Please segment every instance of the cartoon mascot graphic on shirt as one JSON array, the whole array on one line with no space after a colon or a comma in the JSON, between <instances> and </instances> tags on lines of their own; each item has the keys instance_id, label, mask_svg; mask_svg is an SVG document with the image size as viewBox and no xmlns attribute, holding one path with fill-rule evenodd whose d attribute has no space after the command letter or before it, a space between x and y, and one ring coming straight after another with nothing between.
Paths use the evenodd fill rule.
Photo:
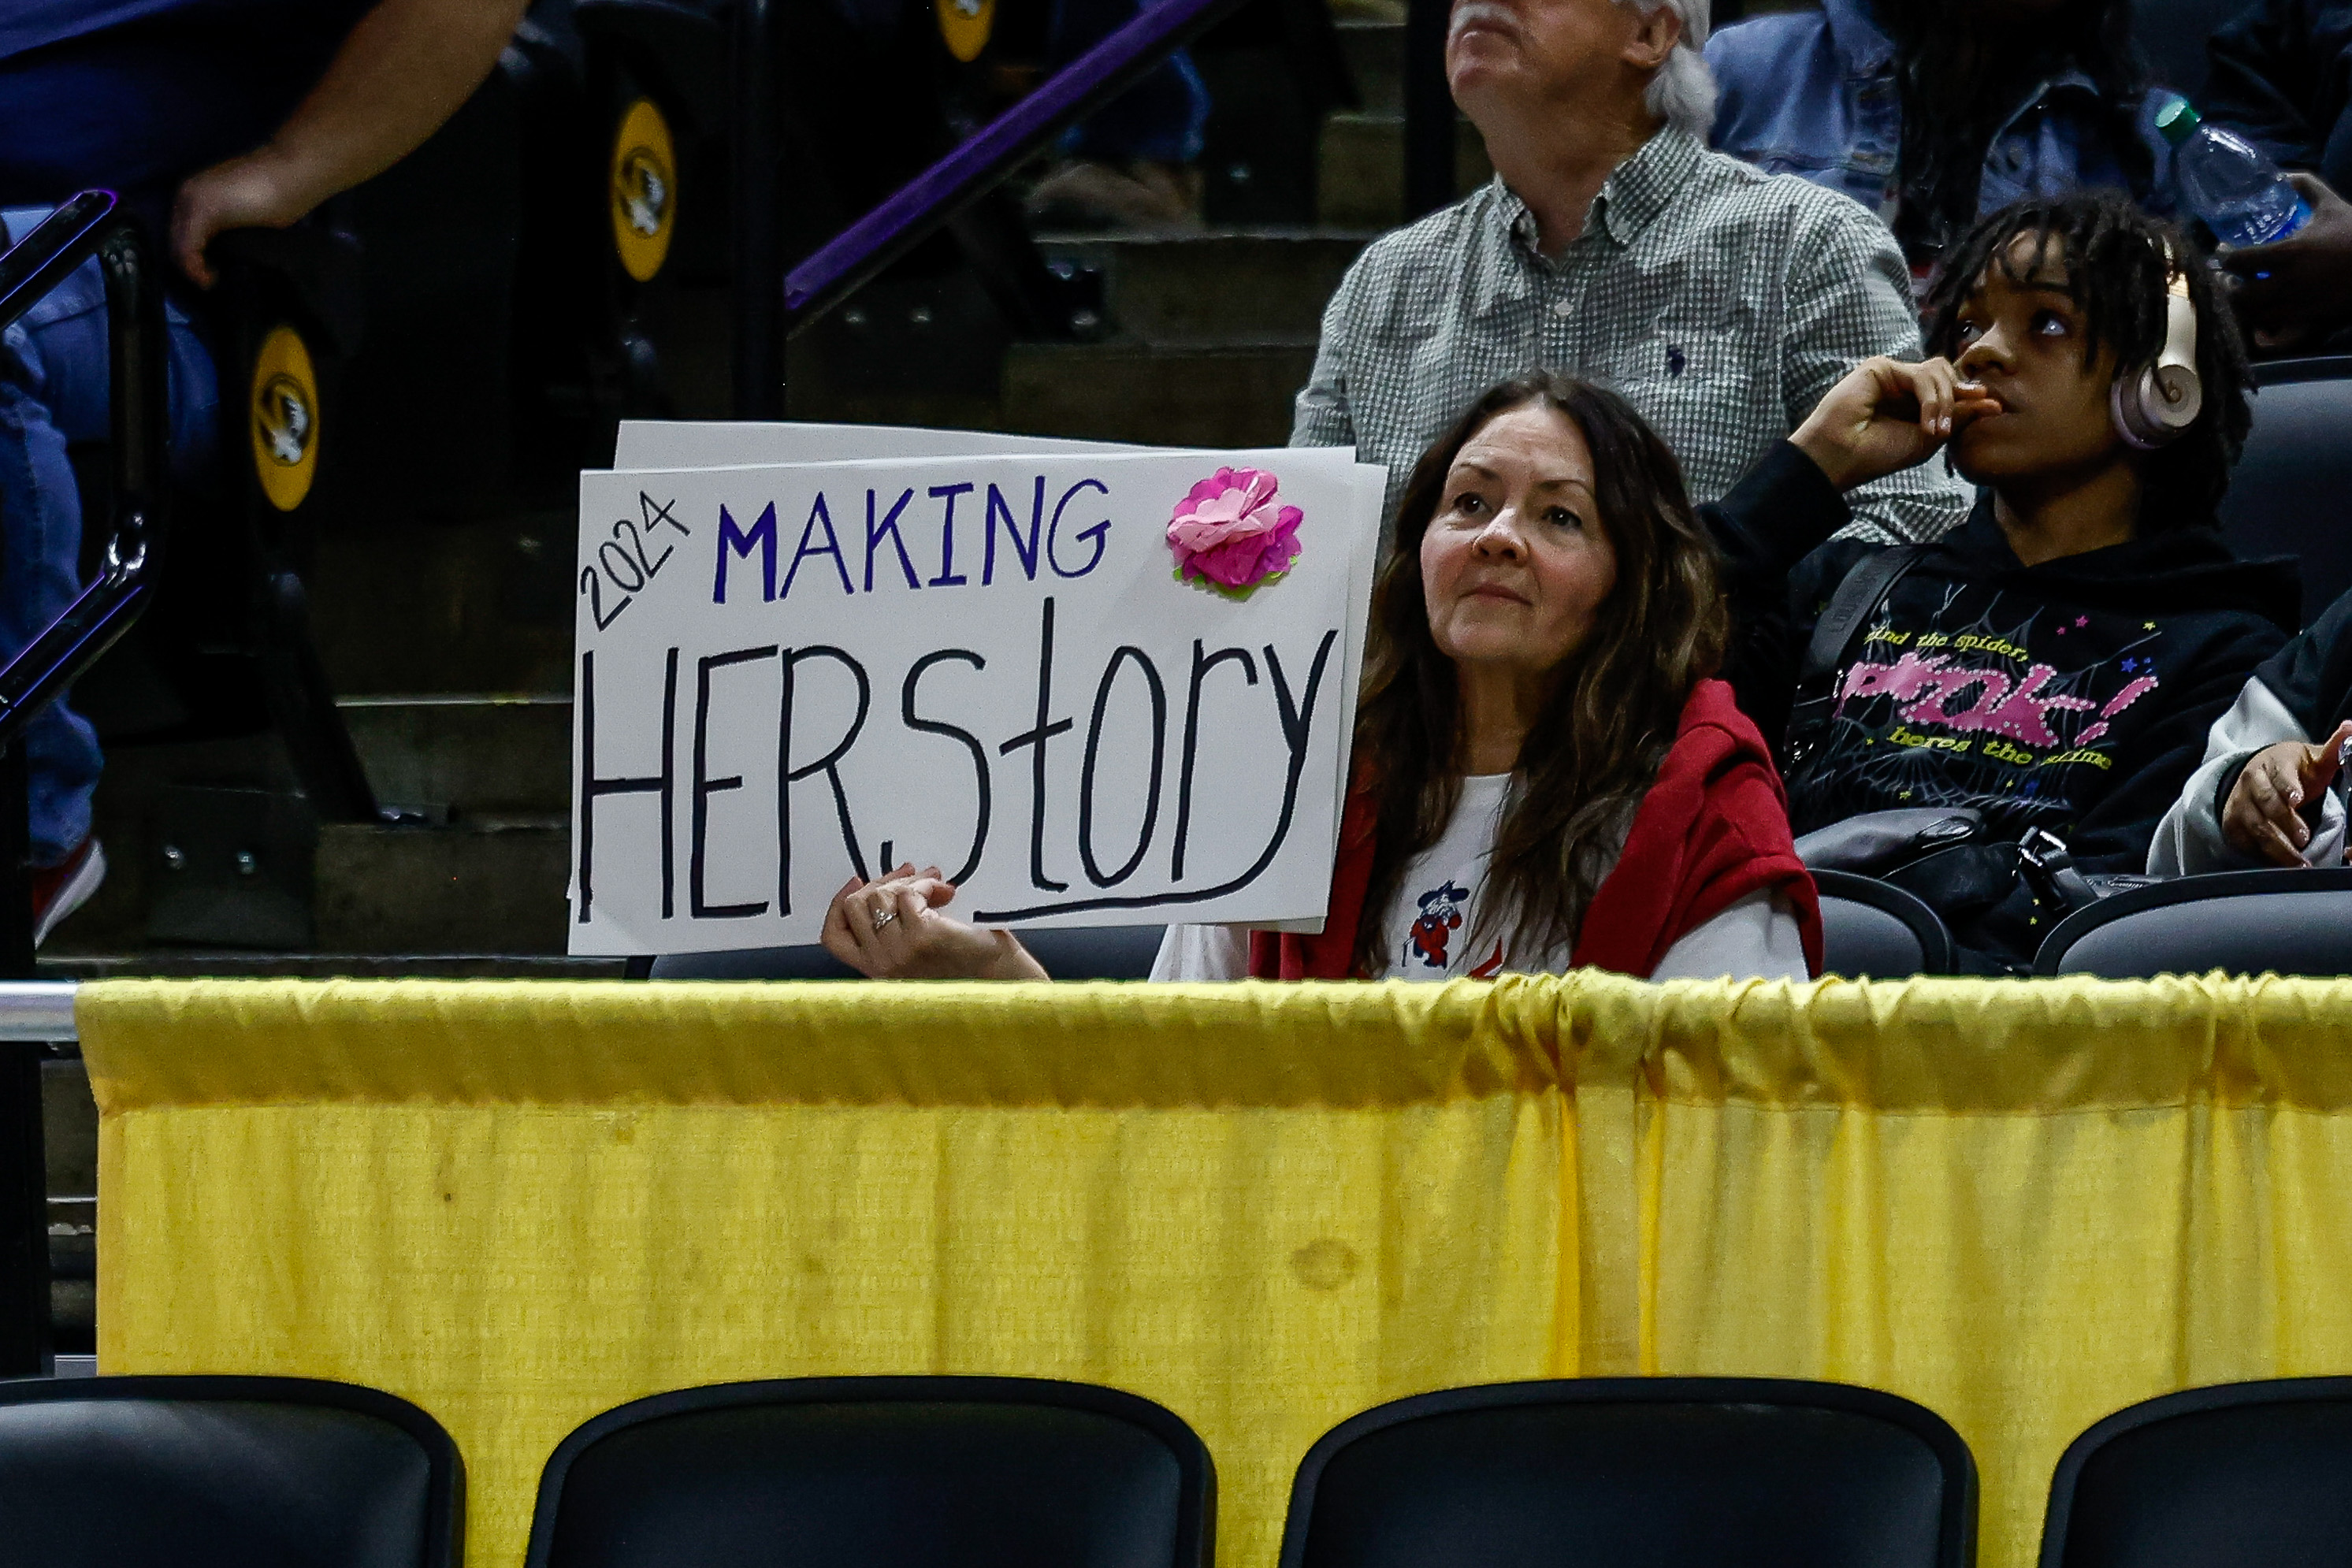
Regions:
<instances>
[{"instance_id":1,"label":"cartoon mascot graphic on shirt","mask_svg":"<svg viewBox=\"0 0 2352 1568\"><path fill-rule=\"evenodd\" d=\"M1421 896L1417 901L1422 912L1409 931L1410 942L1428 968L1445 969L1451 934L1464 924L1463 910L1469 892L1447 880L1437 889Z\"/></svg>"}]
</instances>

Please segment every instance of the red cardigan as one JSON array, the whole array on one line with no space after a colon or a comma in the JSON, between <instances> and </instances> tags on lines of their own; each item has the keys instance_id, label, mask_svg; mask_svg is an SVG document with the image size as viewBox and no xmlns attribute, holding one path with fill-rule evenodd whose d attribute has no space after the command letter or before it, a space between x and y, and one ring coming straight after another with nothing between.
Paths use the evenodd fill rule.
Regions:
<instances>
[{"instance_id":1,"label":"red cardigan","mask_svg":"<svg viewBox=\"0 0 2352 1568\"><path fill-rule=\"evenodd\" d=\"M1675 942L1748 894L1765 888L1780 893L1796 910L1808 968L1818 974L1822 961L1822 932L1815 886L1793 849L1783 787L1759 731L1737 707L1727 683L1707 679L1696 685L1681 714L1675 739L1635 814L1622 854L1589 904L1571 952L1571 963L1647 978ZM1253 932L1250 973L1256 978L1290 980L1349 978L1373 858L1376 812L1370 794L1357 790L1345 805L1326 929L1318 936Z\"/></svg>"}]
</instances>

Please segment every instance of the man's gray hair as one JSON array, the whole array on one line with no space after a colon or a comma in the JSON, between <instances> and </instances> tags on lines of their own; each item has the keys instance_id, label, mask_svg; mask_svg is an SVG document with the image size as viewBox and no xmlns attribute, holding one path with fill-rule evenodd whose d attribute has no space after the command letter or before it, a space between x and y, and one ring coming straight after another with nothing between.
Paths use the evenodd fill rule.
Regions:
<instances>
[{"instance_id":1,"label":"man's gray hair","mask_svg":"<svg viewBox=\"0 0 2352 1568\"><path fill-rule=\"evenodd\" d=\"M1710 139L1717 89L1702 51L1708 35L1710 0L1619 0L1648 13L1664 6L1675 12L1683 21L1681 41L1650 82L1644 100L1651 112L1684 129L1703 142Z\"/></svg>"}]
</instances>

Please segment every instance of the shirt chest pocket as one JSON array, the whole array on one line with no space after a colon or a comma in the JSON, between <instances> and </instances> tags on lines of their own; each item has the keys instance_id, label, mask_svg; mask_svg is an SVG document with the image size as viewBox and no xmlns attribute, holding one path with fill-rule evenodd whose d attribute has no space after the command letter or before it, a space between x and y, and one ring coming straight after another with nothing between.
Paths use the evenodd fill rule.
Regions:
<instances>
[{"instance_id":1,"label":"shirt chest pocket","mask_svg":"<svg viewBox=\"0 0 2352 1568\"><path fill-rule=\"evenodd\" d=\"M1615 346L1605 365L1594 366L1622 389L1655 384L1663 390L1677 391L1723 387L1739 384L1751 376L1753 368L1743 353L1739 333L1726 326L1701 327L1661 321L1642 337Z\"/></svg>"},{"instance_id":2,"label":"shirt chest pocket","mask_svg":"<svg viewBox=\"0 0 2352 1568\"><path fill-rule=\"evenodd\" d=\"M1744 425L1757 421L1768 403L1778 415L1769 355L1762 358L1743 334L1731 327L1686 327L1666 321L1649 335L1622 346L1609 365L1604 378L1655 426L1671 445L1704 415Z\"/></svg>"}]
</instances>

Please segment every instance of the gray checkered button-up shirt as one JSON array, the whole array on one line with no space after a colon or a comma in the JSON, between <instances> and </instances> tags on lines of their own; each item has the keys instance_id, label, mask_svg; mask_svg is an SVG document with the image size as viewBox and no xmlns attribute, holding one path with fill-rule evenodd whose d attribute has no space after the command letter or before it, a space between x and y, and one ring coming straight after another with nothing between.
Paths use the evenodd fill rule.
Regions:
<instances>
[{"instance_id":1,"label":"gray checkered button-up shirt","mask_svg":"<svg viewBox=\"0 0 2352 1568\"><path fill-rule=\"evenodd\" d=\"M1599 382L1624 395L1678 455L1695 501L1717 500L1772 443L1786 437L1856 361L1877 353L1918 359L1921 343L1902 254L1883 225L1853 200L1791 175L1766 175L1668 125L1613 172L1595 201L1583 233L1554 261L1538 253L1534 215L1497 179L1454 205L1379 239L1358 259L1328 305L1312 379L1297 396L1293 446L1354 446L1362 460L1387 465L1391 516L1413 463L1441 430L1490 384L1541 366ZM1859 489L1850 497L1860 531L1911 541L1935 536L1965 518L1972 494L1934 461Z\"/></svg>"}]
</instances>

